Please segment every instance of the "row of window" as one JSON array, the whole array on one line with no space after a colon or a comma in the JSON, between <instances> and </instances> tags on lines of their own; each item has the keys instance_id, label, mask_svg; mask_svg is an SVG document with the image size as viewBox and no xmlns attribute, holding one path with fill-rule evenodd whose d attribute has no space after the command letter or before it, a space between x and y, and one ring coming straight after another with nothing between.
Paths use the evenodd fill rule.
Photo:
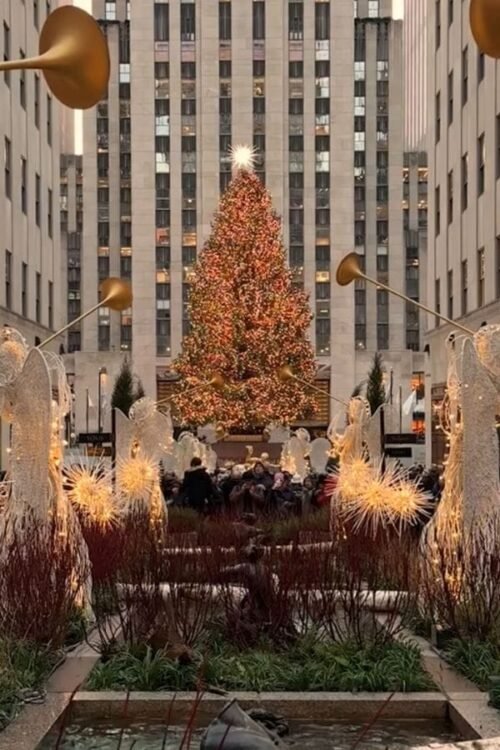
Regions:
<instances>
[{"instance_id":1,"label":"row of window","mask_svg":"<svg viewBox=\"0 0 500 750\"><path fill-rule=\"evenodd\" d=\"M4 143L4 185L5 197L12 201L12 183L13 171L11 141L5 136ZM20 163L20 203L23 213L28 214L28 186L27 163L25 158L21 156ZM40 175L35 174L35 219L37 226L41 225L42 198L41 191L41 180ZM53 194L51 189L47 190L47 228L48 236L52 238L53 232Z\"/></svg>"},{"instance_id":2,"label":"row of window","mask_svg":"<svg viewBox=\"0 0 500 750\"><path fill-rule=\"evenodd\" d=\"M184 42L193 42L196 37L196 7L194 3L181 3L180 10L180 39ZM303 2L288 2L288 30L290 40L302 40L304 33L304 11ZM315 7L315 40L326 40L330 39L330 4L326 2L316 2ZM154 25L155 41L164 42L169 41L169 5L165 3L155 3L154 14ZM264 40L266 36L265 2L261 0L255 0L252 4L252 40ZM228 0L219 0L219 37L221 41L230 41L232 37L232 3Z\"/></svg>"},{"instance_id":3,"label":"row of window","mask_svg":"<svg viewBox=\"0 0 500 750\"><path fill-rule=\"evenodd\" d=\"M469 92L469 68L468 57L469 50L468 45L462 50L461 69L461 102L463 107L467 103ZM454 115L454 74L453 70L449 72L447 82L447 122L449 127L453 123ZM441 91L437 91L435 99L435 142L439 143L441 136ZM483 53L478 52L477 75L478 84L483 80L485 72L485 61Z\"/></svg>"},{"instance_id":4,"label":"row of window","mask_svg":"<svg viewBox=\"0 0 500 750\"><path fill-rule=\"evenodd\" d=\"M446 283L447 281L446 315L451 319L458 315L463 316L467 315L471 310L469 304L469 275L468 260L462 260L460 268L460 310L456 309L454 303L454 282L453 269L447 272ZM476 261L476 308L478 309L484 306L486 302L485 295L485 252L484 248L480 248L477 252ZM500 295L500 237L496 238L496 288L495 292L497 299ZM437 313L441 313L441 283L440 279L436 279L435 284L435 305ZM436 317L436 325L439 326L440 321Z\"/></svg>"},{"instance_id":5,"label":"row of window","mask_svg":"<svg viewBox=\"0 0 500 750\"><path fill-rule=\"evenodd\" d=\"M12 254L9 250L5 250L5 306L8 310L12 310L13 300L13 267ZM21 306L20 313L24 318L28 318L29 312L28 308L29 294L28 271L28 264L23 262L21 268ZM35 276L35 321L40 324L42 321L42 279L41 274L37 272ZM48 317L47 319L48 327L52 329L54 321L53 316L53 282L49 280L47 301L48 305Z\"/></svg>"}]
</instances>

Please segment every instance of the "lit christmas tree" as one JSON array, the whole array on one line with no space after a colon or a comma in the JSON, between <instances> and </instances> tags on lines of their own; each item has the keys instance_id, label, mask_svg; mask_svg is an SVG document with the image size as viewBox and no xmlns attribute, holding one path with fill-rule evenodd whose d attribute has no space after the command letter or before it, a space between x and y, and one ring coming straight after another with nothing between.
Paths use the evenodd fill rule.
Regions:
<instances>
[{"instance_id":1,"label":"lit christmas tree","mask_svg":"<svg viewBox=\"0 0 500 750\"><path fill-rule=\"evenodd\" d=\"M221 390L206 388L176 396L175 402L184 423L195 425L216 423L228 428L266 425L272 422L290 424L309 416L314 410L314 399L304 385L293 379L283 384L278 377L279 368L287 363L298 378L312 383L315 373L314 353L307 336L311 315L306 294L293 286L281 239L281 222L272 209L271 197L252 170L253 155L251 148L241 147L234 151L233 158L236 174L222 198L213 225L211 235L196 264L190 299L191 332L184 340L182 353L174 366L181 377L184 391L205 383L216 373L222 373L227 383Z\"/></svg>"}]
</instances>

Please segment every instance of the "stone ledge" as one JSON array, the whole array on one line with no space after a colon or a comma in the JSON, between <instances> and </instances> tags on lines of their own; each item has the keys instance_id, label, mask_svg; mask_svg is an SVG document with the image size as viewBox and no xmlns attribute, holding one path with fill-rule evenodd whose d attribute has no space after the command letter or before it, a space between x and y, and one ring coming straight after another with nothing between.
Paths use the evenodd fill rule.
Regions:
<instances>
[{"instance_id":1,"label":"stone ledge","mask_svg":"<svg viewBox=\"0 0 500 750\"><path fill-rule=\"evenodd\" d=\"M381 716L385 719L442 719L448 716L448 706L446 698L438 693L398 693L388 702L389 694L352 693L271 693L231 692L231 698L235 698L247 709L265 705L267 709L273 712L286 715L288 719L319 721L365 721L370 714L375 715L382 705L386 704ZM180 721L190 716L193 701L196 697L195 693L175 693L168 692L146 693L135 692L130 694L127 709L127 719L162 720L168 713L175 698L175 715ZM72 717L79 719L94 715L97 708L103 719L123 717L126 693L106 692L78 692L71 707ZM211 720L213 716L227 701L229 697L210 695L205 695L201 702L198 714L200 722Z\"/></svg>"}]
</instances>

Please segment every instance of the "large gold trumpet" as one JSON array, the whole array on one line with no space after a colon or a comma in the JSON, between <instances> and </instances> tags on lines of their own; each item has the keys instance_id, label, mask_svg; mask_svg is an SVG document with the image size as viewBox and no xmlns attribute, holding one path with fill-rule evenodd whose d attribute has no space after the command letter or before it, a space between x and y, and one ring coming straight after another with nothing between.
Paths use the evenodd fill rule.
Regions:
<instances>
[{"instance_id":1,"label":"large gold trumpet","mask_svg":"<svg viewBox=\"0 0 500 750\"><path fill-rule=\"evenodd\" d=\"M83 10L72 6L65 6L57 9L48 16L42 29L39 42L39 55L35 57L1 62L0 71L27 69L38 69L42 71L48 85L55 97L65 105L74 109L86 109L93 106L105 96L110 74L109 52L106 39L94 18Z\"/></svg>"},{"instance_id":2,"label":"large gold trumpet","mask_svg":"<svg viewBox=\"0 0 500 750\"><path fill-rule=\"evenodd\" d=\"M197 391L210 387L217 391L221 391L225 386L227 381L224 375L220 372L216 372L209 379L187 389L178 395L182 395L191 394ZM175 397L172 395L155 402L157 406L162 405L170 401Z\"/></svg>"},{"instance_id":3,"label":"large gold trumpet","mask_svg":"<svg viewBox=\"0 0 500 750\"><path fill-rule=\"evenodd\" d=\"M439 318L454 327L469 335L474 335L474 331L439 313L382 283L370 277L363 273L360 266L359 257L356 253L352 252L345 256L338 266L336 276L337 283L341 286L346 286L357 279L366 281L374 285L379 289L383 290L405 301L429 314Z\"/></svg>"},{"instance_id":4,"label":"large gold trumpet","mask_svg":"<svg viewBox=\"0 0 500 750\"><path fill-rule=\"evenodd\" d=\"M117 311L121 311L126 309L132 305L132 292L130 284L122 279L111 277L102 282L100 286L100 292L102 297L101 301L59 330L40 344L39 348L44 347L65 332L100 308L105 307Z\"/></svg>"},{"instance_id":5,"label":"large gold trumpet","mask_svg":"<svg viewBox=\"0 0 500 750\"><path fill-rule=\"evenodd\" d=\"M278 369L278 379L283 383L289 382L291 380L298 382L312 390L323 395L326 395L331 400L347 407L348 405L346 402L332 395L328 392L305 380L296 376L292 369L288 364L283 366Z\"/></svg>"},{"instance_id":6,"label":"large gold trumpet","mask_svg":"<svg viewBox=\"0 0 500 750\"><path fill-rule=\"evenodd\" d=\"M496 59L500 58L500 3L496 0L471 0L470 5L470 23L472 34L480 51L489 56Z\"/></svg>"}]
</instances>

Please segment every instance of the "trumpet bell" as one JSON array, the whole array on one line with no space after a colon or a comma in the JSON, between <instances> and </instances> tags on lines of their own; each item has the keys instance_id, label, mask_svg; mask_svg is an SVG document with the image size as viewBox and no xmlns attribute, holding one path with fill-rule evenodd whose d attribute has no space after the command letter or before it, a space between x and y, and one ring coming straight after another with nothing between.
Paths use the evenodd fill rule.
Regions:
<instances>
[{"instance_id":1,"label":"trumpet bell","mask_svg":"<svg viewBox=\"0 0 500 750\"><path fill-rule=\"evenodd\" d=\"M500 5L498 0L471 0L470 5L470 23L472 34L480 51L489 56L496 59L500 59Z\"/></svg>"},{"instance_id":2,"label":"trumpet bell","mask_svg":"<svg viewBox=\"0 0 500 750\"><path fill-rule=\"evenodd\" d=\"M282 383L286 383L295 378L295 376L290 366L288 365L283 365L278 371L278 378Z\"/></svg>"},{"instance_id":3,"label":"trumpet bell","mask_svg":"<svg viewBox=\"0 0 500 750\"><path fill-rule=\"evenodd\" d=\"M354 251L345 256L337 268L336 277L337 284L341 286L346 286L356 279L362 277L362 274L359 262L359 257Z\"/></svg>"},{"instance_id":4,"label":"trumpet bell","mask_svg":"<svg viewBox=\"0 0 500 750\"><path fill-rule=\"evenodd\" d=\"M71 6L63 6L53 11L48 17L41 32L39 44L39 64L31 66L41 68L47 83L56 98L70 109L87 109L93 106L105 96L110 74L110 62L107 41L98 24L91 15L79 8Z\"/></svg>"},{"instance_id":5,"label":"trumpet bell","mask_svg":"<svg viewBox=\"0 0 500 750\"><path fill-rule=\"evenodd\" d=\"M224 388L226 384L226 380L225 376L221 373L214 373L210 381L210 385L216 390L219 391Z\"/></svg>"},{"instance_id":6,"label":"trumpet bell","mask_svg":"<svg viewBox=\"0 0 500 750\"><path fill-rule=\"evenodd\" d=\"M116 311L121 311L130 307L132 303L132 290L129 283L119 278L111 277L101 283L100 288L101 296L104 306Z\"/></svg>"}]
</instances>

